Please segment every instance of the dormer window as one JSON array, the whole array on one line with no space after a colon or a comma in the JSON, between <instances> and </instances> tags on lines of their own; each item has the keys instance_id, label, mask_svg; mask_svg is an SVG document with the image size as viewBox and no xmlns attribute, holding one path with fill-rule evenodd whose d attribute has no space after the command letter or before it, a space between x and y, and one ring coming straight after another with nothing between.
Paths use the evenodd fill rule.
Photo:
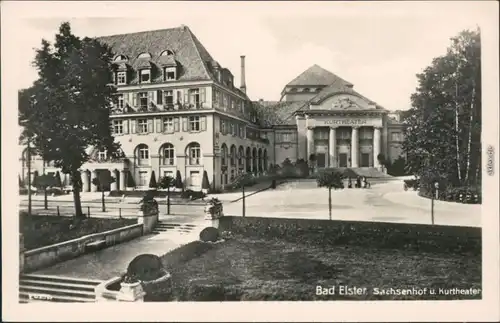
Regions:
<instances>
[{"instance_id":1,"label":"dormer window","mask_svg":"<svg viewBox=\"0 0 500 323\"><path fill-rule=\"evenodd\" d=\"M150 83L151 81L151 69L141 69L140 72L140 83Z\"/></svg>"},{"instance_id":2,"label":"dormer window","mask_svg":"<svg viewBox=\"0 0 500 323\"><path fill-rule=\"evenodd\" d=\"M104 149L100 149L97 154L97 160L99 161L103 161L107 160L107 151Z\"/></svg>"},{"instance_id":3,"label":"dormer window","mask_svg":"<svg viewBox=\"0 0 500 323\"><path fill-rule=\"evenodd\" d=\"M161 56L165 56L174 55L174 52L171 50L167 50L163 51L160 55Z\"/></svg>"},{"instance_id":4,"label":"dormer window","mask_svg":"<svg viewBox=\"0 0 500 323\"><path fill-rule=\"evenodd\" d=\"M126 56L122 55L119 55L115 57L114 60L116 62L120 61L124 61L128 60Z\"/></svg>"},{"instance_id":5,"label":"dormer window","mask_svg":"<svg viewBox=\"0 0 500 323\"><path fill-rule=\"evenodd\" d=\"M172 81L177 79L176 72L176 67L165 67L164 70L164 81Z\"/></svg>"},{"instance_id":6,"label":"dormer window","mask_svg":"<svg viewBox=\"0 0 500 323\"><path fill-rule=\"evenodd\" d=\"M123 85L127 84L127 80L126 76L127 73L123 71L116 73L116 84L119 85Z\"/></svg>"},{"instance_id":7,"label":"dormer window","mask_svg":"<svg viewBox=\"0 0 500 323\"><path fill-rule=\"evenodd\" d=\"M311 91L310 90L309 88L305 88L304 87L303 92L307 93Z\"/></svg>"},{"instance_id":8,"label":"dormer window","mask_svg":"<svg viewBox=\"0 0 500 323\"><path fill-rule=\"evenodd\" d=\"M142 58L151 59L151 55L148 53L142 53L138 55L138 58Z\"/></svg>"}]
</instances>

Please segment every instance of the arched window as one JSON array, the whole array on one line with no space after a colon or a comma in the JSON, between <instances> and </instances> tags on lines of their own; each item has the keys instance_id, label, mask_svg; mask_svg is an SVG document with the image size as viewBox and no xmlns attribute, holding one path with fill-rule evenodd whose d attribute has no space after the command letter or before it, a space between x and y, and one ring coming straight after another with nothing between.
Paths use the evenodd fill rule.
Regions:
<instances>
[{"instance_id":1,"label":"arched window","mask_svg":"<svg viewBox=\"0 0 500 323\"><path fill-rule=\"evenodd\" d=\"M144 166L149 165L150 156L149 155L149 148L148 146L144 144L141 144L137 146L136 150L136 154L137 164L140 166Z\"/></svg>"},{"instance_id":2,"label":"arched window","mask_svg":"<svg viewBox=\"0 0 500 323\"><path fill-rule=\"evenodd\" d=\"M186 152L189 159L189 165L200 165L201 163L201 148L198 142L192 142L187 146L187 150Z\"/></svg>"},{"instance_id":3,"label":"arched window","mask_svg":"<svg viewBox=\"0 0 500 323\"><path fill-rule=\"evenodd\" d=\"M235 166L236 165L237 151L236 146L234 145L232 145L230 151L231 166Z\"/></svg>"},{"instance_id":4,"label":"arched window","mask_svg":"<svg viewBox=\"0 0 500 323\"><path fill-rule=\"evenodd\" d=\"M243 164L244 150L243 146L240 146L238 150L238 164L242 169Z\"/></svg>"},{"instance_id":5,"label":"arched window","mask_svg":"<svg viewBox=\"0 0 500 323\"><path fill-rule=\"evenodd\" d=\"M151 58L151 54L150 54L146 52L140 54L139 53L138 58L145 58L149 59Z\"/></svg>"},{"instance_id":6,"label":"arched window","mask_svg":"<svg viewBox=\"0 0 500 323\"><path fill-rule=\"evenodd\" d=\"M161 161L162 165L174 165L175 163L175 151L174 146L170 143L166 143L161 146L160 151Z\"/></svg>"},{"instance_id":7,"label":"arched window","mask_svg":"<svg viewBox=\"0 0 500 323\"><path fill-rule=\"evenodd\" d=\"M263 156L263 163L264 171L267 171L268 167L268 160L267 151L268 150L264 149Z\"/></svg>"},{"instance_id":8,"label":"arched window","mask_svg":"<svg viewBox=\"0 0 500 323\"><path fill-rule=\"evenodd\" d=\"M260 148L258 151L258 170L260 173L263 169L263 158L262 151Z\"/></svg>"},{"instance_id":9,"label":"arched window","mask_svg":"<svg viewBox=\"0 0 500 323\"><path fill-rule=\"evenodd\" d=\"M227 164L227 159L228 149L226 145L227 144L222 144L221 149L221 164L222 166L226 166Z\"/></svg>"},{"instance_id":10,"label":"arched window","mask_svg":"<svg viewBox=\"0 0 500 323\"><path fill-rule=\"evenodd\" d=\"M250 147L248 147L247 146L245 155L246 159L246 171L249 172L251 171L251 162L252 156Z\"/></svg>"},{"instance_id":11,"label":"arched window","mask_svg":"<svg viewBox=\"0 0 500 323\"><path fill-rule=\"evenodd\" d=\"M174 52L172 50L168 50L168 49L164 51L159 55L162 56L167 56L174 55Z\"/></svg>"}]
</instances>

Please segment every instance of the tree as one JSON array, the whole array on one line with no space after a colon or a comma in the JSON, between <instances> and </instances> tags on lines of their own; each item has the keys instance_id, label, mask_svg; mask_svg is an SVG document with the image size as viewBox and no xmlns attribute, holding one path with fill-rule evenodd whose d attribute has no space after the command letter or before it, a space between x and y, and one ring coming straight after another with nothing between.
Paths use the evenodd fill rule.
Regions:
<instances>
[{"instance_id":1,"label":"tree","mask_svg":"<svg viewBox=\"0 0 500 323\"><path fill-rule=\"evenodd\" d=\"M50 175L44 174L42 175L37 177L36 186L44 191L44 207L47 211L48 205L47 190L49 187L56 186L57 183L55 177Z\"/></svg>"},{"instance_id":2,"label":"tree","mask_svg":"<svg viewBox=\"0 0 500 323\"><path fill-rule=\"evenodd\" d=\"M102 172L98 172L96 177L92 179L92 184L97 186L101 192L102 210L102 212L106 212L105 205L105 196L104 192L106 187L109 187L110 184L115 182L117 180L113 177L112 177L110 172L108 171L100 171Z\"/></svg>"},{"instance_id":3,"label":"tree","mask_svg":"<svg viewBox=\"0 0 500 323\"><path fill-rule=\"evenodd\" d=\"M324 172L320 173L317 179L317 183L319 187L324 187L328 188L329 194L329 218L331 221L332 217L332 213L331 192L332 188L336 189L339 188L343 188L343 180L342 182L343 177L341 173L337 171L332 171L330 172Z\"/></svg>"},{"instance_id":4,"label":"tree","mask_svg":"<svg viewBox=\"0 0 500 323\"><path fill-rule=\"evenodd\" d=\"M174 178L170 176L164 176L159 180L158 187L162 189L167 189L167 215L171 214L170 213L170 205L171 207L170 198L170 189L173 185L174 187L175 182Z\"/></svg>"},{"instance_id":5,"label":"tree","mask_svg":"<svg viewBox=\"0 0 500 323\"><path fill-rule=\"evenodd\" d=\"M149 184L149 188L157 188L158 185L157 184L156 178L154 170L151 172L151 176Z\"/></svg>"},{"instance_id":6,"label":"tree","mask_svg":"<svg viewBox=\"0 0 500 323\"><path fill-rule=\"evenodd\" d=\"M407 157L407 169L420 178L424 186L432 181L441 181L447 186L459 186L479 184L481 180L481 87L480 34L479 29L474 31L465 30L451 40L451 44L445 55L435 58L429 66L422 73L417 75L419 85L415 93L411 96L412 106L404 118L405 130L405 140L403 144L403 149Z\"/></svg>"},{"instance_id":7,"label":"tree","mask_svg":"<svg viewBox=\"0 0 500 323\"><path fill-rule=\"evenodd\" d=\"M112 62L113 54L108 46L99 43L97 39L85 38L81 39L72 34L70 24L65 21L60 27L53 47L47 40L42 40L42 47L37 50L34 65L37 69L39 77L31 89L34 94L34 104L27 104L25 99L19 106L19 123L32 139L34 148L45 161L53 161L55 167L61 168L63 173L69 174L72 182L75 211L76 216L84 217L81 206L80 193L82 185L79 174L80 167L90 159L86 151L89 146L107 150L109 156L116 158L123 157L111 133L110 120L110 109L116 90L112 83Z\"/></svg>"},{"instance_id":8,"label":"tree","mask_svg":"<svg viewBox=\"0 0 500 323\"><path fill-rule=\"evenodd\" d=\"M183 192L184 190L184 186L182 180L181 174L179 170L177 170L176 175L175 183L175 187L178 189L182 189Z\"/></svg>"},{"instance_id":9,"label":"tree","mask_svg":"<svg viewBox=\"0 0 500 323\"><path fill-rule=\"evenodd\" d=\"M202 185L202 189L209 190L210 188L210 183L208 178L208 174L206 170L203 173Z\"/></svg>"},{"instance_id":10,"label":"tree","mask_svg":"<svg viewBox=\"0 0 500 323\"><path fill-rule=\"evenodd\" d=\"M393 163L388 165L387 169L388 173L389 174L393 176L402 176L407 174L406 171L406 159L402 156L400 156L396 159L395 159Z\"/></svg>"}]
</instances>

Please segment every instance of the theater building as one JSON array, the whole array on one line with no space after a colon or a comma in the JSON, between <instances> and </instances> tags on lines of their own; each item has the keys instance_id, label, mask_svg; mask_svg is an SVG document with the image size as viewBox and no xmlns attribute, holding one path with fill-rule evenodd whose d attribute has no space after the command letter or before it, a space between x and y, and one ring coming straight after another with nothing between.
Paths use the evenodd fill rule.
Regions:
<instances>
[{"instance_id":1,"label":"theater building","mask_svg":"<svg viewBox=\"0 0 500 323\"><path fill-rule=\"evenodd\" d=\"M186 188L201 189L202 176L206 171L212 187L220 188L242 173L264 174L272 164L281 164L286 158L293 162L299 159L309 160L312 155L316 168L339 167L367 167L381 169L377 156L381 154L392 160L399 156L402 139L402 125L383 108L355 91L350 83L316 65L308 69L284 87L281 100L277 102L259 100L252 102L246 93L245 74L245 57L241 55L240 83L236 88L233 74L213 58L187 26L176 28L103 37L98 39L109 45L115 54L113 75L117 89L117 96L111 111L111 124L115 138L120 142L125 158L121 160L110 160L105 152L89 148L91 160L82 167L83 192L98 190L91 180L100 172L109 171L116 179L109 190L143 189L148 187L151 177L175 176L179 170ZM32 155L32 172L56 173L56 169ZM26 150L21 156L22 178L27 176ZM63 184L69 184L68 177L61 174Z\"/></svg>"}]
</instances>

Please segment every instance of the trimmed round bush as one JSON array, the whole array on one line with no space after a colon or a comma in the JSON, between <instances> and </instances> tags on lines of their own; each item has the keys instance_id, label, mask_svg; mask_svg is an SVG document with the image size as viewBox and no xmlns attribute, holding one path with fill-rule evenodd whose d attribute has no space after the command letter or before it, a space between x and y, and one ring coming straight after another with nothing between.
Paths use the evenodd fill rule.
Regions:
<instances>
[{"instance_id":1,"label":"trimmed round bush","mask_svg":"<svg viewBox=\"0 0 500 323\"><path fill-rule=\"evenodd\" d=\"M216 242L219 237L219 232L217 228L213 227L207 227L200 232L200 240L204 242Z\"/></svg>"},{"instance_id":2,"label":"trimmed round bush","mask_svg":"<svg viewBox=\"0 0 500 323\"><path fill-rule=\"evenodd\" d=\"M129 264L127 270L127 276L137 277L141 281L150 281L155 280L163 276L164 274L163 266L159 257L155 255L151 254L143 254L134 258Z\"/></svg>"}]
</instances>

